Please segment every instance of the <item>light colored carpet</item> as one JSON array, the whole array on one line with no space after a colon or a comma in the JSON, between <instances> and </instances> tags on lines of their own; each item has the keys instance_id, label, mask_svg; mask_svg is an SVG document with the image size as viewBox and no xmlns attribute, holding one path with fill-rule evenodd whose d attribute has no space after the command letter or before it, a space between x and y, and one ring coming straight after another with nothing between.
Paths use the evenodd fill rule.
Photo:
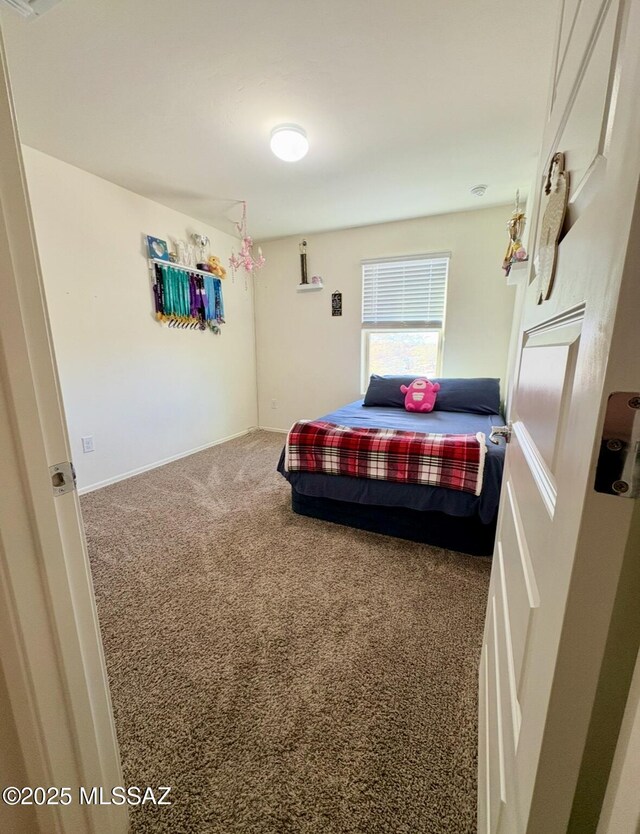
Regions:
<instances>
[{"instance_id":1,"label":"light colored carpet","mask_svg":"<svg viewBox=\"0 0 640 834\"><path fill-rule=\"evenodd\" d=\"M295 516L290 509L288 484L274 471L284 436L259 431L81 498L126 782L131 785L172 785L173 806L131 812L133 832L177 834L461 834L475 831L476 749L476 679L490 567L489 561Z\"/></svg>"}]
</instances>

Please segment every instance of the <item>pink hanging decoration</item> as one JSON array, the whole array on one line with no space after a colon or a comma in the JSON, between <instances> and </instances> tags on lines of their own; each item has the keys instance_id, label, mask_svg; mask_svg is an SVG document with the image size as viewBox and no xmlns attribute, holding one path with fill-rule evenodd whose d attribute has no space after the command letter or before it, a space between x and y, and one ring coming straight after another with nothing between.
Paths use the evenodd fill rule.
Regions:
<instances>
[{"instance_id":1,"label":"pink hanging decoration","mask_svg":"<svg viewBox=\"0 0 640 834\"><path fill-rule=\"evenodd\" d=\"M236 225L237 230L242 240L242 245L237 255L233 249L229 262L235 280L235 271L241 267L250 275L256 270L261 268L266 263L260 247L258 247L258 257L254 259L252 251L253 243L252 237L247 233L246 206L246 202L242 201L243 210L241 219Z\"/></svg>"}]
</instances>

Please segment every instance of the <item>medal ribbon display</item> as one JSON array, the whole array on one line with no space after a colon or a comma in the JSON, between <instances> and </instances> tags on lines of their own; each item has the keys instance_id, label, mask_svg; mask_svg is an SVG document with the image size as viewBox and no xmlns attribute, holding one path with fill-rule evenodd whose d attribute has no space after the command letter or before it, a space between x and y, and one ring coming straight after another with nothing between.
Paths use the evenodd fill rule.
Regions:
<instances>
[{"instance_id":1,"label":"medal ribbon display","mask_svg":"<svg viewBox=\"0 0 640 834\"><path fill-rule=\"evenodd\" d=\"M218 334L221 332L220 325L225 323L221 280L213 276L206 276L173 266L155 263L154 267L155 277L154 292L156 319L170 327L176 327L186 329L209 329Z\"/></svg>"}]
</instances>

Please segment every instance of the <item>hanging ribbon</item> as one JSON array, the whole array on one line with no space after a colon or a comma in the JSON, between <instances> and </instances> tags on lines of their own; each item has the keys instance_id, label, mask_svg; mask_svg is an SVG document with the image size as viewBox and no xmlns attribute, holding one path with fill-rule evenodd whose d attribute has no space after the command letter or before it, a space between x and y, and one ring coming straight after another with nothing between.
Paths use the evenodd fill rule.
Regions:
<instances>
[{"instance_id":1,"label":"hanging ribbon","mask_svg":"<svg viewBox=\"0 0 640 834\"><path fill-rule=\"evenodd\" d=\"M157 320L171 327L209 329L216 333L220 333L219 325L224 323L224 311L222 293L222 285L220 279L212 276L206 276L168 265L154 264L155 282L153 289L154 293L155 311Z\"/></svg>"}]
</instances>

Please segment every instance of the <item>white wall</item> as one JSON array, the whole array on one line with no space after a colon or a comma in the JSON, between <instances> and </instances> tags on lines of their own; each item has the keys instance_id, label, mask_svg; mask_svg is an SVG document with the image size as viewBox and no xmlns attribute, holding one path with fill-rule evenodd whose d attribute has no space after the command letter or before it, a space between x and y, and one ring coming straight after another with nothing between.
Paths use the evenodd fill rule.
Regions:
<instances>
[{"instance_id":1,"label":"white wall","mask_svg":"<svg viewBox=\"0 0 640 834\"><path fill-rule=\"evenodd\" d=\"M211 251L226 260L235 241L231 236L26 146L24 157L56 354L79 488L87 488L183 454L246 430L257 423L253 300L241 277L234 285L230 276L223 281L226 321L222 335L165 328L154 320L150 276L141 238L147 233L168 240L171 236L185 238L188 232L199 231L211 237ZM87 435L95 437L95 451L83 455L80 437Z\"/></svg>"},{"instance_id":2,"label":"white wall","mask_svg":"<svg viewBox=\"0 0 640 834\"><path fill-rule=\"evenodd\" d=\"M295 420L316 417L361 396L360 388L361 318L361 259L451 251L442 375L450 377L488 376L506 378L515 289L507 286L501 264L508 240L506 225L513 206L492 208L303 236L307 241L309 275L320 274L326 287L318 292L296 293L300 277L298 245L302 235L262 243L267 263L256 279L256 302L259 406L259 425L287 430ZM343 293L343 317L331 316L331 293L337 289ZM272 400L277 400L277 409L272 408Z\"/></svg>"}]
</instances>

